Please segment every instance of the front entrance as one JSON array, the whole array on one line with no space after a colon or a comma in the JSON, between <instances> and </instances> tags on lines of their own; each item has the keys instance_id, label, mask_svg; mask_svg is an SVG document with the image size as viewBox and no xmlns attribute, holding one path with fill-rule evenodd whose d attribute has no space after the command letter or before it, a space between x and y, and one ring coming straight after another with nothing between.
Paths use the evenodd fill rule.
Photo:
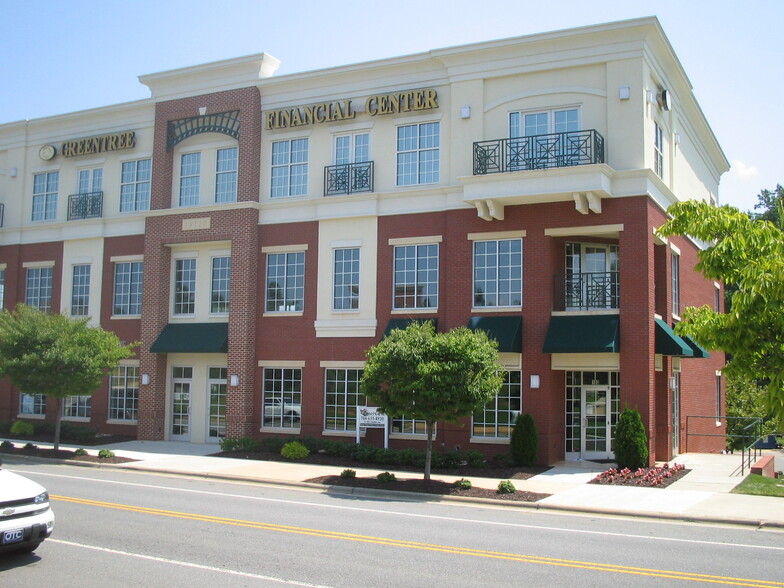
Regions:
<instances>
[{"instance_id":1,"label":"front entrance","mask_svg":"<svg viewBox=\"0 0 784 588\"><path fill-rule=\"evenodd\" d=\"M582 391L581 406L583 416L581 430L581 452L582 458L587 460L596 459L608 459L610 455L610 426L609 389L605 387L584 387Z\"/></svg>"},{"instance_id":2,"label":"front entrance","mask_svg":"<svg viewBox=\"0 0 784 588\"><path fill-rule=\"evenodd\" d=\"M568 371L566 375L566 460L606 460L614 458L612 433L614 424L617 420L619 399L619 372L594 372Z\"/></svg>"},{"instance_id":3,"label":"front entrance","mask_svg":"<svg viewBox=\"0 0 784 588\"><path fill-rule=\"evenodd\" d=\"M172 399L171 418L170 439L178 441L190 441L190 428L191 390L193 371L191 367L174 367L172 370Z\"/></svg>"}]
</instances>

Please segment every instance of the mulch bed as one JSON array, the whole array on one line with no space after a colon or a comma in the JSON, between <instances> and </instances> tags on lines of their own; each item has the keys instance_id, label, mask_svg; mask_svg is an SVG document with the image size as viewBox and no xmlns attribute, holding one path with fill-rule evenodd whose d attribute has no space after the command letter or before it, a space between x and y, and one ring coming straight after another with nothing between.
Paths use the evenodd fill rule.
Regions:
<instances>
[{"instance_id":1,"label":"mulch bed","mask_svg":"<svg viewBox=\"0 0 784 588\"><path fill-rule=\"evenodd\" d=\"M101 458L96 455L76 455L75 451L71 450L35 447L36 448L27 448L17 440L13 448L0 446L0 454L24 456L75 461L114 464L131 462L136 460L131 458L118 456ZM95 445L101 445L125 441L133 439L133 437L121 436L101 436L96 439ZM31 440L24 440L25 444L29 442L35 445L35 441L52 442L51 438L41 438ZM91 445L85 444L85 448Z\"/></svg>"},{"instance_id":2,"label":"mulch bed","mask_svg":"<svg viewBox=\"0 0 784 588\"><path fill-rule=\"evenodd\" d=\"M598 476L589 482L590 484L622 486L652 488L664 488L681 479L691 471L690 469L681 469L677 471L671 471L669 477L664 477L656 483L644 479L644 474L661 472L663 468L641 468L643 475L638 477L615 475L610 479L606 477ZM607 471L602 474L607 474Z\"/></svg>"}]
</instances>

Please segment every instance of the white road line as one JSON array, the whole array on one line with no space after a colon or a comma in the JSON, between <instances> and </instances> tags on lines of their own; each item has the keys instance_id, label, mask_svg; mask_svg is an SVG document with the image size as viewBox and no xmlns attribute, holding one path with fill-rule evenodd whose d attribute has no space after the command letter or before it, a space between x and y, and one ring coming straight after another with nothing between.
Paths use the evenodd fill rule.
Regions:
<instances>
[{"instance_id":1,"label":"white road line","mask_svg":"<svg viewBox=\"0 0 784 588\"><path fill-rule=\"evenodd\" d=\"M55 543L77 548L88 549L96 551L157 562L202 570L238 576L296 586L300 586L310 588L330 588L327 586L302 582L269 576L199 564L129 552L57 539L48 538L46 543Z\"/></svg>"}]
</instances>

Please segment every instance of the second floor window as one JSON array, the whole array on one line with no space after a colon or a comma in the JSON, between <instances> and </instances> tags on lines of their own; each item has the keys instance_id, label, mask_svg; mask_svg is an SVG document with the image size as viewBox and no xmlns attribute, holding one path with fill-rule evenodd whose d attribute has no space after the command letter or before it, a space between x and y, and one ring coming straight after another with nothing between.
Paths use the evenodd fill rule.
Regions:
<instances>
[{"instance_id":1,"label":"second floor window","mask_svg":"<svg viewBox=\"0 0 784 588\"><path fill-rule=\"evenodd\" d=\"M78 177L78 194L85 194L102 191L103 169L101 168L95 168L93 169L80 170Z\"/></svg>"},{"instance_id":2,"label":"second floor window","mask_svg":"<svg viewBox=\"0 0 784 588\"><path fill-rule=\"evenodd\" d=\"M366 162L369 160L369 133L361 133L352 135L343 135L335 137L335 165Z\"/></svg>"},{"instance_id":3,"label":"second floor window","mask_svg":"<svg viewBox=\"0 0 784 588\"><path fill-rule=\"evenodd\" d=\"M180 180L179 206L195 206L199 204L201 161L201 153L195 153L183 154L181 157Z\"/></svg>"},{"instance_id":4,"label":"second floor window","mask_svg":"<svg viewBox=\"0 0 784 588\"><path fill-rule=\"evenodd\" d=\"M397 130L397 186L403 186L439 183L440 151L440 122L427 123L401 126Z\"/></svg>"},{"instance_id":5,"label":"second floor window","mask_svg":"<svg viewBox=\"0 0 784 588\"><path fill-rule=\"evenodd\" d=\"M579 115L577 108L537 112L510 112L510 137L517 137L543 135L555 133L573 132L580 130Z\"/></svg>"},{"instance_id":6,"label":"second floor window","mask_svg":"<svg viewBox=\"0 0 784 588\"><path fill-rule=\"evenodd\" d=\"M281 253L267 254L267 282L266 287L267 291L266 312L273 312L302 311L304 304L304 252L289 252Z\"/></svg>"},{"instance_id":7,"label":"second floor window","mask_svg":"<svg viewBox=\"0 0 784 588\"><path fill-rule=\"evenodd\" d=\"M335 249L334 254L333 293L333 310L355 310L359 308L360 248L348 248L346 249Z\"/></svg>"},{"instance_id":8,"label":"second floor window","mask_svg":"<svg viewBox=\"0 0 784 588\"><path fill-rule=\"evenodd\" d=\"M176 315L189 314L193 314L195 310L196 270L196 259L191 258L189 259L178 259L175 261L174 300L174 306L173 313Z\"/></svg>"},{"instance_id":9,"label":"second floor window","mask_svg":"<svg viewBox=\"0 0 784 588\"><path fill-rule=\"evenodd\" d=\"M479 241L474 242L474 307L516 307L522 305L522 239L505 239L503 240Z\"/></svg>"},{"instance_id":10,"label":"second floor window","mask_svg":"<svg viewBox=\"0 0 784 588\"><path fill-rule=\"evenodd\" d=\"M217 153L215 190L215 202L219 203L236 202L237 196L238 148L219 149Z\"/></svg>"},{"instance_id":11,"label":"second floor window","mask_svg":"<svg viewBox=\"0 0 784 588\"><path fill-rule=\"evenodd\" d=\"M664 150L662 129L658 123L654 123L654 171L659 177L664 178L664 163L663 152Z\"/></svg>"},{"instance_id":12,"label":"second floor window","mask_svg":"<svg viewBox=\"0 0 784 588\"><path fill-rule=\"evenodd\" d=\"M89 312L89 294L90 286L91 266L87 264L73 265L71 306L71 315L81 317L88 316Z\"/></svg>"},{"instance_id":13,"label":"second floor window","mask_svg":"<svg viewBox=\"0 0 784 588\"><path fill-rule=\"evenodd\" d=\"M438 244L433 244L396 246L394 250L394 309L414 308L438 308Z\"/></svg>"},{"instance_id":14,"label":"second floor window","mask_svg":"<svg viewBox=\"0 0 784 588\"><path fill-rule=\"evenodd\" d=\"M113 314L120 316L136 316L141 314L143 275L143 262L139 261L137 262L128 262L116 263L115 268L113 303Z\"/></svg>"},{"instance_id":15,"label":"second floor window","mask_svg":"<svg viewBox=\"0 0 784 588\"><path fill-rule=\"evenodd\" d=\"M225 256L212 258L211 294L210 313L217 314L229 313L230 293L230 281L231 257Z\"/></svg>"},{"instance_id":16,"label":"second floor window","mask_svg":"<svg viewBox=\"0 0 784 588\"><path fill-rule=\"evenodd\" d=\"M302 195L307 194L308 158L308 138L272 142L271 196L273 198Z\"/></svg>"},{"instance_id":17,"label":"second floor window","mask_svg":"<svg viewBox=\"0 0 784 588\"><path fill-rule=\"evenodd\" d=\"M41 268L28 268L26 275L25 304L36 308L44 312L51 312L52 308L52 287L53 267L43 267Z\"/></svg>"},{"instance_id":18,"label":"second floor window","mask_svg":"<svg viewBox=\"0 0 784 588\"><path fill-rule=\"evenodd\" d=\"M121 174L120 197L120 212L124 212L145 211L150 209L151 171L151 159L140 160L123 162Z\"/></svg>"},{"instance_id":19,"label":"second floor window","mask_svg":"<svg viewBox=\"0 0 784 588\"><path fill-rule=\"evenodd\" d=\"M56 220L59 177L59 171L45 173L35 174L33 184L32 217L32 221Z\"/></svg>"}]
</instances>

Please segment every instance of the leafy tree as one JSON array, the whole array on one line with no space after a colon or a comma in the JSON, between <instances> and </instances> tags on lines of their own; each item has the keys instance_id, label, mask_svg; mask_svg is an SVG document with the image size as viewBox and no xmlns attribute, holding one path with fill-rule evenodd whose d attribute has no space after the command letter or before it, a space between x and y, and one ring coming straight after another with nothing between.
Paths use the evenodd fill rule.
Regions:
<instances>
[{"instance_id":1,"label":"leafy tree","mask_svg":"<svg viewBox=\"0 0 784 588\"><path fill-rule=\"evenodd\" d=\"M780 229L784 230L782 208L784 205L784 188L779 183L773 191L766 189L762 190L758 196L758 203L754 205L754 210L763 209L762 213L751 213L751 217L756 220L766 220L772 223Z\"/></svg>"},{"instance_id":2,"label":"leafy tree","mask_svg":"<svg viewBox=\"0 0 784 588\"><path fill-rule=\"evenodd\" d=\"M456 422L489 402L499 391L503 383L502 370L498 363L497 344L481 332L474 332L462 326L445 333L436 333L432 323L412 323L405 329L395 329L379 343L367 351L367 359L362 378L363 393L388 415L426 421L427 440L424 479L429 481L434 428L437 421Z\"/></svg>"},{"instance_id":3,"label":"leafy tree","mask_svg":"<svg viewBox=\"0 0 784 588\"><path fill-rule=\"evenodd\" d=\"M124 345L115 334L102 329L88 326L87 319L74 320L62 315L46 313L20 303L13 312L7 311L0 312L0 377L7 376L23 394L44 394L57 399L57 405L54 444L55 449L59 449L62 402L64 398L74 395L92 395L101 384L102 379L108 370L116 366L120 359L131 356L136 344Z\"/></svg>"},{"instance_id":4,"label":"leafy tree","mask_svg":"<svg viewBox=\"0 0 784 588\"><path fill-rule=\"evenodd\" d=\"M727 444L730 449L740 449L748 445L754 440L749 438L749 435L766 435L774 432L775 424L772 420L764 421L769 415L766 408L765 398L767 394L767 387L757 382L746 380L730 379L727 383L726 399L727 433ZM744 429L753 422L755 418L761 418L763 422L759 430L752 428L752 430Z\"/></svg>"},{"instance_id":5,"label":"leafy tree","mask_svg":"<svg viewBox=\"0 0 784 588\"><path fill-rule=\"evenodd\" d=\"M767 410L784 428L784 233L770 222L754 219L730 206L715 207L703 202L689 201L673 204L668 211L672 218L658 231L661 236L688 235L708 244L700 253L697 267L706 277L723 281L736 289L731 296L731 310L724 315L707 306L685 308L681 320L675 332L689 334L700 344L710 349L720 349L732 355L724 371L730 378L768 381Z\"/></svg>"},{"instance_id":6,"label":"leafy tree","mask_svg":"<svg viewBox=\"0 0 784 588\"><path fill-rule=\"evenodd\" d=\"M649 454L647 438L640 414L636 409L626 408L619 417L615 430L614 454L619 469L626 468L635 469L647 466Z\"/></svg>"},{"instance_id":7,"label":"leafy tree","mask_svg":"<svg viewBox=\"0 0 784 588\"><path fill-rule=\"evenodd\" d=\"M515 463L526 466L530 466L534 464L536 460L538 451L538 434L533 417L528 413L517 415L510 441L510 450Z\"/></svg>"}]
</instances>

